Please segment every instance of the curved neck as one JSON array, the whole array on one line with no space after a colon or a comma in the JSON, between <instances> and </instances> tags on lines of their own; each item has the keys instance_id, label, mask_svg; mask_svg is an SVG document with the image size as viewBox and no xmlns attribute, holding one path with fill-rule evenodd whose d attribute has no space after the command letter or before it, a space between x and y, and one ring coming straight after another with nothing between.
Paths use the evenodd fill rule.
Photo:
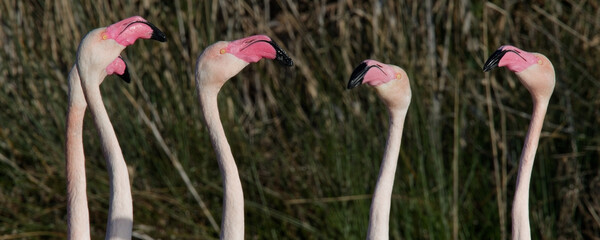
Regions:
<instances>
[{"instance_id":1,"label":"curved neck","mask_svg":"<svg viewBox=\"0 0 600 240\"><path fill-rule=\"evenodd\" d=\"M223 189L224 193L223 202L223 210L221 226L221 239L235 240L240 239L244 239L244 200L242 187L237 168L220 119L217 101L217 97L220 87L203 86L203 80L199 79L200 74L197 74L196 80L198 96L201 108L217 158L223 180Z\"/></svg>"},{"instance_id":2,"label":"curved neck","mask_svg":"<svg viewBox=\"0 0 600 240\"><path fill-rule=\"evenodd\" d=\"M67 224L68 228L67 233L68 239L90 239L89 213L87 202L86 186L85 159L82 138L84 116L87 105L82 90L78 71L75 64L69 74L68 83L69 81L68 104L66 130L65 155L66 161L67 197Z\"/></svg>"},{"instance_id":3,"label":"curved neck","mask_svg":"<svg viewBox=\"0 0 600 240\"><path fill-rule=\"evenodd\" d=\"M390 109L389 132L386 148L381 165L379 174L372 200L369 219L369 226L367 235L367 239L389 239L389 219L393 186L401 142L404 122L407 110L394 110Z\"/></svg>"},{"instance_id":4,"label":"curved neck","mask_svg":"<svg viewBox=\"0 0 600 240\"><path fill-rule=\"evenodd\" d=\"M528 198L529 200L529 188L533 165L545 116L547 109L549 99L545 100L538 100L534 99L533 106L533 113L520 158L515 195L513 200L512 215L512 240L518 240L531 239L529 217Z\"/></svg>"},{"instance_id":5,"label":"curved neck","mask_svg":"<svg viewBox=\"0 0 600 240\"><path fill-rule=\"evenodd\" d=\"M99 83L99 80L86 79L82 79L84 93L101 140L102 148L107 164L110 181L111 190L107 228L106 239L131 239L132 234L133 212L131 191L127 169L116 135L109 118L103 103L98 85L93 83Z\"/></svg>"}]
</instances>

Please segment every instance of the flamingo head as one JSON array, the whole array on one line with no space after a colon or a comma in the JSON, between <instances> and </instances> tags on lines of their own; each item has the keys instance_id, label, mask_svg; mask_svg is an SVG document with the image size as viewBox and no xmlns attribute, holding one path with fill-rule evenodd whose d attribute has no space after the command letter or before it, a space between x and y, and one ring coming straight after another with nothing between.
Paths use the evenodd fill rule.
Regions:
<instances>
[{"instance_id":1,"label":"flamingo head","mask_svg":"<svg viewBox=\"0 0 600 240\"><path fill-rule=\"evenodd\" d=\"M515 73L521 82L528 90L531 93L534 100L543 99L549 100L555 85L555 72L552 64L548 58L541 54L527 52L510 45L504 45L497 49L488 59L484 65L483 70L486 72L491 70L496 67L506 67Z\"/></svg>"},{"instance_id":2,"label":"flamingo head","mask_svg":"<svg viewBox=\"0 0 600 240\"><path fill-rule=\"evenodd\" d=\"M139 16L135 16L123 20L104 28L95 29L88 33L80 43L77 55L77 65L81 73L86 71L97 70L102 76L98 79L103 79L107 75L116 74L128 83L130 82L127 66L120 55L121 51L127 46L131 45L138 39L150 39L165 42L166 38L165 34L148 21Z\"/></svg>"},{"instance_id":3,"label":"flamingo head","mask_svg":"<svg viewBox=\"0 0 600 240\"><path fill-rule=\"evenodd\" d=\"M262 35L256 35L229 42L225 41L217 42L206 48L199 57L197 63L197 78L203 86L214 84L220 88L226 81L237 74L246 66L250 63L257 62L263 58L273 59L285 66L293 66L293 62L289 56L272 40L268 36Z\"/></svg>"},{"instance_id":4,"label":"flamingo head","mask_svg":"<svg viewBox=\"0 0 600 240\"><path fill-rule=\"evenodd\" d=\"M365 60L357 66L351 75L347 88L350 89L362 84L368 84L375 87L379 96L390 109L399 109L406 110L410 104L411 94L409 79L406 72L401 68L397 66L382 63L375 60Z\"/></svg>"}]
</instances>

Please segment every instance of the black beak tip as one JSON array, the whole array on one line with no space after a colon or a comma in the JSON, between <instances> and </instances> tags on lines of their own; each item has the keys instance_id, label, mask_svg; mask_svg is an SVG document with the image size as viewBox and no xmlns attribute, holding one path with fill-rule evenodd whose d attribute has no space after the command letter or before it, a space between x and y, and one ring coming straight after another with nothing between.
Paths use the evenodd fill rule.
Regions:
<instances>
[{"instance_id":1,"label":"black beak tip","mask_svg":"<svg viewBox=\"0 0 600 240\"><path fill-rule=\"evenodd\" d=\"M117 74L122 80L129 84L131 81L130 75L127 68L125 68L125 70L123 74L121 75Z\"/></svg>"},{"instance_id":2,"label":"black beak tip","mask_svg":"<svg viewBox=\"0 0 600 240\"><path fill-rule=\"evenodd\" d=\"M288 56L286 52L282 49L272 40L270 41L264 41L267 42L275 49L276 53L275 59L273 59L281 64L281 65L290 67L294 65L293 60Z\"/></svg>"},{"instance_id":3,"label":"black beak tip","mask_svg":"<svg viewBox=\"0 0 600 240\"><path fill-rule=\"evenodd\" d=\"M484 65L482 70L485 72L489 72L490 71L494 68L498 66L497 65L493 66L495 65Z\"/></svg>"},{"instance_id":4,"label":"black beak tip","mask_svg":"<svg viewBox=\"0 0 600 240\"><path fill-rule=\"evenodd\" d=\"M152 31L153 29L152 35L150 39L155 40L161 42L166 42L167 40L165 33L163 32L151 23L150 22L146 22L144 23L151 27Z\"/></svg>"},{"instance_id":5,"label":"black beak tip","mask_svg":"<svg viewBox=\"0 0 600 240\"><path fill-rule=\"evenodd\" d=\"M126 62L123 59L123 61L125 64L125 68L123 74L117 74L117 76L118 76L124 81L129 84L131 81L130 75L128 71L128 67ZM118 57L122 59L122 57L120 56Z\"/></svg>"},{"instance_id":6,"label":"black beak tip","mask_svg":"<svg viewBox=\"0 0 600 240\"><path fill-rule=\"evenodd\" d=\"M165 42L167 41L166 36L163 32L157 29L155 30L154 30L152 34L151 39L156 40L160 42Z\"/></svg>"},{"instance_id":7,"label":"black beak tip","mask_svg":"<svg viewBox=\"0 0 600 240\"><path fill-rule=\"evenodd\" d=\"M281 51L284 53L280 54L278 50L275 60L277 61L284 66L290 67L294 65L294 64L291 58L285 54L285 52Z\"/></svg>"},{"instance_id":8,"label":"black beak tip","mask_svg":"<svg viewBox=\"0 0 600 240\"><path fill-rule=\"evenodd\" d=\"M482 69L483 69L484 72L486 72L490 71L495 68L498 67L499 62L502 58L508 51L503 50L503 47L501 47L498 49L493 53L490 56L486 61Z\"/></svg>"},{"instance_id":9,"label":"black beak tip","mask_svg":"<svg viewBox=\"0 0 600 240\"><path fill-rule=\"evenodd\" d=\"M350 77L350 79L347 85L347 89L351 89L356 87L362 84L364 77L369 69L369 68L366 62L362 62L354 69Z\"/></svg>"},{"instance_id":10,"label":"black beak tip","mask_svg":"<svg viewBox=\"0 0 600 240\"><path fill-rule=\"evenodd\" d=\"M363 78L359 78L361 79L350 79L349 83L348 81L347 89L352 89L362 84Z\"/></svg>"}]
</instances>

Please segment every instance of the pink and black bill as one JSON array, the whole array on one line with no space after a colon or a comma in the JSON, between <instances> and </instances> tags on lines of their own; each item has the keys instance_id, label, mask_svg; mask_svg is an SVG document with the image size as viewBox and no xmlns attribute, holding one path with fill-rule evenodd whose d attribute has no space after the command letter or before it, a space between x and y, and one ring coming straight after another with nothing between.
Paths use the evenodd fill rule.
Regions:
<instances>
[{"instance_id":1,"label":"pink and black bill","mask_svg":"<svg viewBox=\"0 0 600 240\"><path fill-rule=\"evenodd\" d=\"M285 51L278 46L273 40L269 41L266 41L275 49L276 53L276 56L274 60L285 66L293 66L293 62L291 58L287 55Z\"/></svg>"},{"instance_id":2,"label":"pink and black bill","mask_svg":"<svg viewBox=\"0 0 600 240\"><path fill-rule=\"evenodd\" d=\"M355 68L350 77L350 79L347 86L347 89L351 89L357 87L357 86L362 84L363 81L365 76L370 69L374 67L382 71L383 71L380 66L376 65L371 65L369 66L366 62L362 62Z\"/></svg>"},{"instance_id":3,"label":"pink and black bill","mask_svg":"<svg viewBox=\"0 0 600 240\"><path fill-rule=\"evenodd\" d=\"M152 34L150 39L155 40L161 42L165 42L167 41L165 33L163 32L151 23L149 22L140 21L136 21L131 23L126 27L124 29L121 33L127 29L127 27L131 26L133 24L137 23L141 23L145 24L151 28L152 30ZM127 63L123 60L125 64L124 74L118 75L120 74L116 74L123 80L127 83L131 83L130 73L129 75ZM118 57L122 59L121 55Z\"/></svg>"},{"instance_id":4,"label":"pink and black bill","mask_svg":"<svg viewBox=\"0 0 600 240\"><path fill-rule=\"evenodd\" d=\"M500 61L504 56L505 54L509 52L513 52L514 53L520 57L525 61L527 60L520 55L520 51L513 49L506 49L505 45L500 47L488 58L483 67L483 72L487 72L497 67Z\"/></svg>"},{"instance_id":5,"label":"pink and black bill","mask_svg":"<svg viewBox=\"0 0 600 240\"><path fill-rule=\"evenodd\" d=\"M246 48L252 45L253 44L260 42L264 42L270 44L274 49L276 53L275 59L273 59L281 64L281 65L286 66L293 66L293 62L292 60L283 49L276 44L273 40L269 41L263 40L257 40L253 42L252 42L245 47Z\"/></svg>"},{"instance_id":6,"label":"pink and black bill","mask_svg":"<svg viewBox=\"0 0 600 240\"><path fill-rule=\"evenodd\" d=\"M119 56L123 61L124 64L125 62L125 68L123 74L115 74L118 76L127 83L129 84L131 81L130 75L128 71L127 63L123 60L121 56Z\"/></svg>"},{"instance_id":7,"label":"pink and black bill","mask_svg":"<svg viewBox=\"0 0 600 240\"><path fill-rule=\"evenodd\" d=\"M120 32L122 33L127 30L128 27L132 25L137 23L141 23L146 25L150 27L152 30L152 34L150 38L150 39L155 40L161 42L165 42L167 41L165 33L163 32L154 25L152 23L143 21L135 21L130 23Z\"/></svg>"},{"instance_id":8,"label":"pink and black bill","mask_svg":"<svg viewBox=\"0 0 600 240\"><path fill-rule=\"evenodd\" d=\"M166 42L167 40L165 33L160 30L150 22L145 22L145 24L149 26L153 31L152 35L150 39L152 39L161 42Z\"/></svg>"}]
</instances>

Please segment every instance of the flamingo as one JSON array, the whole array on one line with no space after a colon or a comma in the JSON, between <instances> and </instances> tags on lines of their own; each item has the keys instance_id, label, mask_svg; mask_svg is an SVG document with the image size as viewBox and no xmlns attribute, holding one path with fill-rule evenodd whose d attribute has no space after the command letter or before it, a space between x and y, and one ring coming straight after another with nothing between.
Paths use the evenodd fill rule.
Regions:
<instances>
[{"instance_id":1,"label":"flamingo","mask_svg":"<svg viewBox=\"0 0 600 240\"><path fill-rule=\"evenodd\" d=\"M347 88L350 89L364 83L374 86L379 96L383 101L388 109L390 115L389 122L389 133L385 151L381 165L379 175L374 192L370 210L369 223L367 239L389 239L389 219L394 178L399 154L404 123L407 112L411 99L411 91L409 79L405 71L397 66L384 64L374 60L366 60L357 66L351 75Z\"/></svg>"},{"instance_id":2,"label":"flamingo","mask_svg":"<svg viewBox=\"0 0 600 240\"><path fill-rule=\"evenodd\" d=\"M131 239L133 218L132 201L128 173L116 136L104 107L100 93L99 86L107 75L117 74L127 82L130 82L126 64L120 56L120 52L127 46L133 44L138 38L147 39L152 39L164 42L166 38L163 32L141 17L135 16L123 20L104 28L100 28L90 31L81 42L78 49L76 62L69 74L69 97L66 132L66 141L65 145L67 186L67 207L68 239L90 239L89 215L87 205L85 167L85 158L83 149L82 134L84 114L88 103L102 142L103 152L107 161L111 187L110 204L108 218L106 239Z\"/></svg>"},{"instance_id":3,"label":"flamingo","mask_svg":"<svg viewBox=\"0 0 600 240\"><path fill-rule=\"evenodd\" d=\"M512 239L518 240L531 239L528 204L530 180L536 152L545 116L548 106L555 84L555 74L553 66L549 59L543 55L538 53L530 53L509 45L505 45L497 49L489 58L484 65L483 69L486 73L496 67L506 67L511 71L515 72L520 81L531 94L533 102L533 113L520 158L517 178L516 189L513 201L512 212Z\"/></svg>"},{"instance_id":4,"label":"flamingo","mask_svg":"<svg viewBox=\"0 0 600 240\"><path fill-rule=\"evenodd\" d=\"M250 63L257 62L263 58L274 59L286 66L292 66L293 62L279 46L266 35L256 35L233 41L219 41L206 48L198 58L195 77L199 103L209 132L211 141L215 150L219 166L223 179L224 196L223 201L223 213L220 237L222 239L235 240L244 238L244 204L242 187L237 168L220 119L217 102L217 96L220 89L229 79L237 74Z\"/></svg>"}]
</instances>

